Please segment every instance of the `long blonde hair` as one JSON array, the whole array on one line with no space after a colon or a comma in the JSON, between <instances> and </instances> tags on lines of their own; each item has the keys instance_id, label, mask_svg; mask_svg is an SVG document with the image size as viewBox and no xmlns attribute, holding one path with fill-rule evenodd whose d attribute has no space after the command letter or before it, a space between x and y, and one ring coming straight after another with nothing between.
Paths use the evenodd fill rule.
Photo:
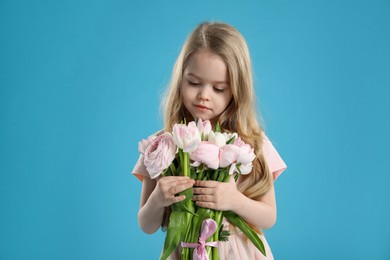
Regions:
<instances>
[{"instance_id":1,"label":"long blonde hair","mask_svg":"<svg viewBox=\"0 0 390 260\"><path fill-rule=\"evenodd\" d=\"M206 50L218 55L224 60L228 69L231 90L232 90L232 100L224 112L220 115L219 120L221 127L226 131L237 132L242 139L253 147L257 157L253 164L253 169L251 173L240 177L240 182L238 188L243 194L252 199L259 199L272 188L273 180L265 161L262 151L263 138L262 133L263 131L258 122L255 104L255 96L252 78L252 67L248 48L245 40L239 31L233 27L225 23L213 22L203 22L197 26L189 36L185 42L174 66L170 83L166 92L162 108L164 112L164 126L166 131L171 131L174 124L179 122L185 117L191 117L183 103L180 89L183 73L190 57L194 54L202 50Z\"/></svg>"}]
</instances>

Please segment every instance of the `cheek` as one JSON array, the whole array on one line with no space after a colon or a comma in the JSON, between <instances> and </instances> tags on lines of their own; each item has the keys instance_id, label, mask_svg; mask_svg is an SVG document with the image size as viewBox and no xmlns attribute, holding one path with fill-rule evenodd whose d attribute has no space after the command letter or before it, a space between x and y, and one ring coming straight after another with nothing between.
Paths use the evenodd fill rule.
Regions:
<instances>
[{"instance_id":1,"label":"cheek","mask_svg":"<svg viewBox=\"0 0 390 260\"><path fill-rule=\"evenodd\" d=\"M185 107L188 109L188 106L192 103L193 99L192 94L191 96L191 92L187 91L183 91L181 95L182 101Z\"/></svg>"},{"instance_id":2,"label":"cheek","mask_svg":"<svg viewBox=\"0 0 390 260\"><path fill-rule=\"evenodd\" d=\"M227 94L224 98L225 108L229 105L232 100L233 96L232 98L232 94L228 93L230 94Z\"/></svg>"},{"instance_id":3,"label":"cheek","mask_svg":"<svg viewBox=\"0 0 390 260\"><path fill-rule=\"evenodd\" d=\"M189 102L187 101L188 99L188 92L182 90L184 89L182 87L181 96L183 103Z\"/></svg>"},{"instance_id":4,"label":"cheek","mask_svg":"<svg viewBox=\"0 0 390 260\"><path fill-rule=\"evenodd\" d=\"M185 94L187 94L186 90L184 86L180 86L180 95L183 101L184 101L187 95Z\"/></svg>"},{"instance_id":5,"label":"cheek","mask_svg":"<svg viewBox=\"0 0 390 260\"><path fill-rule=\"evenodd\" d=\"M194 98L195 96L196 98L196 94L195 90L189 87L185 86L183 86L181 90L182 90L182 95L183 99L186 98L184 99L188 101Z\"/></svg>"}]
</instances>

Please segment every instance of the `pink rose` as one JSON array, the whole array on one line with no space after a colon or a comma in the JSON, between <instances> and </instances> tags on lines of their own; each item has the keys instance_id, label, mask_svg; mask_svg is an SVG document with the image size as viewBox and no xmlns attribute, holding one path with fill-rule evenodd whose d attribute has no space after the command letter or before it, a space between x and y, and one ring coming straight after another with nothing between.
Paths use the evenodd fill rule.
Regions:
<instances>
[{"instance_id":1,"label":"pink rose","mask_svg":"<svg viewBox=\"0 0 390 260\"><path fill-rule=\"evenodd\" d=\"M197 126L199 131L202 136L202 132L203 134L206 140L207 140L208 136L208 135L210 132L212 127L210 122L209 120L203 121L199 118L198 123L197 121Z\"/></svg>"},{"instance_id":2,"label":"pink rose","mask_svg":"<svg viewBox=\"0 0 390 260\"><path fill-rule=\"evenodd\" d=\"M175 157L177 148L170 133L164 133L154 138L147 147L144 152L144 163L149 174L152 179L157 178L164 170L170 166Z\"/></svg>"},{"instance_id":3,"label":"pink rose","mask_svg":"<svg viewBox=\"0 0 390 260\"><path fill-rule=\"evenodd\" d=\"M191 121L188 125L180 124L175 124L173 127L173 131L172 131L174 142L179 148L183 149L184 152L189 152L189 153L193 151L197 148L198 144L201 140L199 131L194 121Z\"/></svg>"},{"instance_id":4,"label":"pink rose","mask_svg":"<svg viewBox=\"0 0 390 260\"><path fill-rule=\"evenodd\" d=\"M190 154L190 159L196 162L194 165L200 165L198 164L203 163L209 168L214 169L218 169L219 163L219 147L212 143L205 141L199 143L196 150L191 153Z\"/></svg>"},{"instance_id":5,"label":"pink rose","mask_svg":"<svg viewBox=\"0 0 390 260\"><path fill-rule=\"evenodd\" d=\"M144 154L146 149L152 142L156 137L155 135L148 137L148 139L142 139L138 144L138 151L142 154Z\"/></svg>"}]
</instances>

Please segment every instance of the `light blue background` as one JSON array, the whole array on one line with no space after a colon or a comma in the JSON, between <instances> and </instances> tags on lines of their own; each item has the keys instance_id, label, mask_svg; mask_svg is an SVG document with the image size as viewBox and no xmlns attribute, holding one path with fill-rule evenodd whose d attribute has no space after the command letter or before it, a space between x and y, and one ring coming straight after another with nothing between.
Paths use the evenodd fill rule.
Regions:
<instances>
[{"instance_id":1,"label":"light blue background","mask_svg":"<svg viewBox=\"0 0 390 260\"><path fill-rule=\"evenodd\" d=\"M239 29L247 40L253 60L256 89L269 136L290 168L277 180L278 222L266 234L276 259L390 259L390 180L388 167L390 138L389 106L390 90L390 1L240 1L144 1L0 1L0 101L1 111L0 151L0 259L137 259L158 259L165 233L146 235L138 228L137 217L141 184L130 172L138 157L137 142L162 127L159 105L160 96L169 79L173 64L188 33L202 20L218 20L230 23Z\"/></svg>"}]
</instances>

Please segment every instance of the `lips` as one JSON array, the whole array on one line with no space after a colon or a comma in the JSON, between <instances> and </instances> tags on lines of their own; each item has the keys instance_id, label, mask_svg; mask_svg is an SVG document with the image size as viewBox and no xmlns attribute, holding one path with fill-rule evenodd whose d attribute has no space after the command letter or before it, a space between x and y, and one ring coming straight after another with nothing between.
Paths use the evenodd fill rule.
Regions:
<instances>
[{"instance_id":1,"label":"lips","mask_svg":"<svg viewBox=\"0 0 390 260\"><path fill-rule=\"evenodd\" d=\"M209 110L211 109L207 107L202 105L196 105L194 106L200 109L205 110L207 110L205 109Z\"/></svg>"}]
</instances>

